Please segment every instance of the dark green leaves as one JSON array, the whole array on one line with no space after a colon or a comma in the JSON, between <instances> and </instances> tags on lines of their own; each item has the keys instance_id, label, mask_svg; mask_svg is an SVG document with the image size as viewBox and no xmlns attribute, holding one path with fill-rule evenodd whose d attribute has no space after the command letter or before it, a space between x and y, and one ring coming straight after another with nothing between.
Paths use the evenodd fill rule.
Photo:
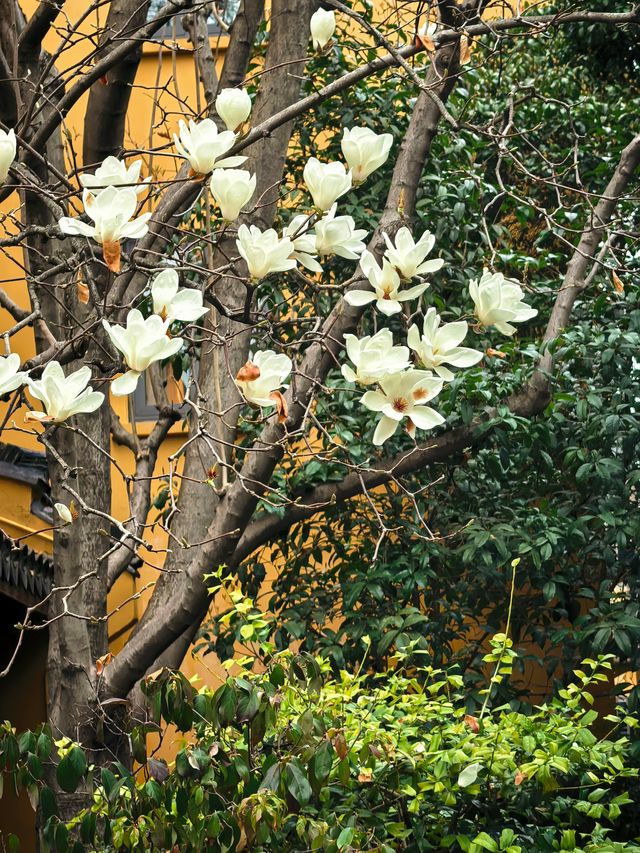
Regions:
<instances>
[{"instance_id":1,"label":"dark green leaves","mask_svg":"<svg viewBox=\"0 0 640 853\"><path fill-rule=\"evenodd\" d=\"M87 769L87 765L84 752L79 746L73 746L60 761L56 770L56 776L58 783L63 791L71 793L75 792Z\"/></svg>"}]
</instances>

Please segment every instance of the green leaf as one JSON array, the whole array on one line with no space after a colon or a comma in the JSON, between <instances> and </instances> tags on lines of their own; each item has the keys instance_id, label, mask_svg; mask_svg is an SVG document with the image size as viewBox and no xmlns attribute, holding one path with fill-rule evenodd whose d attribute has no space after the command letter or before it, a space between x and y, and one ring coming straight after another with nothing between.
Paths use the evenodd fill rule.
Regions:
<instances>
[{"instance_id":1,"label":"green leaf","mask_svg":"<svg viewBox=\"0 0 640 853\"><path fill-rule=\"evenodd\" d=\"M355 831L353 827L346 827L342 829L339 835L336 843L339 850L341 850L350 845L355 835Z\"/></svg>"},{"instance_id":2,"label":"green leaf","mask_svg":"<svg viewBox=\"0 0 640 853\"><path fill-rule=\"evenodd\" d=\"M327 780L330 774L333 762L334 752L333 746L329 740L323 740L315 752L309 764L309 776L314 793L318 793Z\"/></svg>"},{"instance_id":3,"label":"green leaf","mask_svg":"<svg viewBox=\"0 0 640 853\"><path fill-rule=\"evenodd\" d=\"M58 809L55 795L52 789L46 786L42 788L40 795L40 805L43 821L47 821L52 816L58 816Z\"/></svg>"},{"instance_id":4,"label":"green leaf","mask_svg":"<svg viewBox=\"0 0 640 853\"><path fill-rule=\"evenodd\" d=\"M309 801L312 795L312 790L304 771L298 759L292 759L286 766L286 789L301 807L306 805Z\"/></svg>"},{"instance_id":5,"label":"green leaf","mask_svg":"<svg viewBox=\"0 0 640 853\"><path fill-rule=\"evenodd\" d=\"M70 793L75 792L87 768L84 752L80 747L74 746L61 760L56 769L56 776L58 783L63 791Z\"/></svg>"}]
</instances>

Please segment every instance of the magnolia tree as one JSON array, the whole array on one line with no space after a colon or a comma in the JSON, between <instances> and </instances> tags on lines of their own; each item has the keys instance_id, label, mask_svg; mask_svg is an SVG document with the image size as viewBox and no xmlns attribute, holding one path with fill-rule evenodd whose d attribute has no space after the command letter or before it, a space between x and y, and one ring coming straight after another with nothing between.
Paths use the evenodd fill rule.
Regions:
<instances>
[{"instance_id":1,"label":"magnolia tree","mask_svg":"<svg viewBox=\"0 0 640 853\"><path fill-rule=\"evenodd\" d=\"M44 603L48 633L48 720L55 734L80 741L96 764L128 753L127 728L145 713L139 681L162 666L178 668L211 604L207 575L224 565L231 572L256 550L298 522L362 494L377 514L374 487L392 482L419 516L419 499L402 478L478 443L478 428L501 405L526 418L544 410L554 368L553 343L571 319L572 307L606 259L616 227L615 212L640 158L640 137L636 136L610 165L606 185L579 189L588 210L582 231L564 238L566 274L554 294L505 276L487 242L487 266L449 306L437 300L437 281L447 275L428 223L415 216L421 178L439 122L460 128L466 120L451 113L447 101L481 54L489 62L504 41L584 21L604 29L639 24L638 8L616 13L591 9L471 0L396 4L393 14L383 5L307 0L242 1L229 31L229 43L219 68L207 24L212 14L224 25L223 4L170 0L155 16L138 0L112 0L93 37L81 37L83 19L71 22L60 3L41 3L28 19L14 0L4 0L0 38L0 162L3 251L20 249L31 306L19 307L8 280L0 291L0 304L15 322L2 330L6 353L0 360L0 392L8 402L2 424L7 441L28 430L37 436L47 454L54 510L54 588ZM126 151L125 131L142 45L181 20L190 40L201 88L197 114L184 105L174 138L154 149ZM401 74L416 89L402 138L375 129L375 114L364 123L324 129L296 187L285 180L294 122L334 95L345 98L364 81ZM482 409L463 427L448 428L438 397L460 370L482 370L482 358L534 317L541 335L537 361L519 392ZM151 600L124 649L107 659L107 592L138 558L157 573ZM356 457L316 416L317 405L329 401L339 386L366 415L367 459ZM158 413L150 433L142 438L119 421L109 400L132 395L148 373ZM373 234L346 212L349 200L381 168L392 176L377 205ZM285 481L299 461L328 454L344 471L341 481L289 490ZM301 98L302 80L340 51L349 69ZM499 125L479 129L501 162L509 160L513 117ZM166 549L153 551L151 504L164 485ZM81 152L65 131L67 115L88 92ZM184 418L181 447L158 469L158 453L172 425ZM31 326L37 353L23 364L11 347L14 334ZM168 364L186 383L183 408L172 406L165 391ZM118 477L127 482L128 506L122 518L112 515L111 487ZM322 156L327 138L340 134L341 160ZM130 468L124 471L112 453L113 442L130 450ZM177 173L149 168L160 154L180 164ZM59 793L62 813L71 814L83 795ZM86 47L82 60L66 67L66 51L72 42ZM58 43L52 54L43 50L44 37ZM19 642L6 671L21 661ZM38 618L29 610L22 633Z\"/></svg>"}]
</instances>

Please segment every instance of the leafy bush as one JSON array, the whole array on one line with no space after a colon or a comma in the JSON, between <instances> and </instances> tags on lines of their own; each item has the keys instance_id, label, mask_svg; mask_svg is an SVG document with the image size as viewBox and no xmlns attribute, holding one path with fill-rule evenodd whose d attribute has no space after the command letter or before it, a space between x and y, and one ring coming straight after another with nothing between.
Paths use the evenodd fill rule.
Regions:
<instances>
[{"instance_id":1,"label":"leafy bush","mask_svg":"<svg viewBox=\"0 0 640 853\"><path fill-rule=\"evenodd\" d=\"M145 688L157 723L133 730L130 743L141 766L133 775L119 761L99 772L89 765L80 747L66 741L57 743L57 778L65 791L88 786L92 791L91 804L67 825L58 818L54 793L41 781L55 748L47 728L17 736L7 723L0 732L0 764L16 785L29 787L32 801L39 799L50 849L58 851L238 851L430 851L537 853L562 850L589 853L640 852L640 846L626 841L624 810L632 801L624 786L637 773L626 765L627 738L620 735L619 727L636 725L630 718L610 718L610 737L600 739L591 731L596 718L590 686L606 677L607 661L586 660L572 684L549 703L520 714L506 705L489 710L489 688L482 708L469 707L459 674L431 668L403 668L381 675L341 673L339 679L325 679L327 665L307 655L274 655L262 673L245 670L215 690L195 688L182 674L163 670L147 679ZM146 755L145 733L169 723L188 735L188 744L178 752L172 766ZM498 635L486 660L492 671L490 689L510 672L514 654L506 635Z\"/></svg>"}]
</instances>

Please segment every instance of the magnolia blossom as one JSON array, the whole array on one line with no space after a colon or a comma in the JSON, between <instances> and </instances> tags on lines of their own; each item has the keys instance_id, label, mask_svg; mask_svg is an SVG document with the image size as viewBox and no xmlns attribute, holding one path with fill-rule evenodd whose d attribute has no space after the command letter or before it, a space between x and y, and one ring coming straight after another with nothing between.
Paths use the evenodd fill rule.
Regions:
<instances>
[{"instance_id":1,"label":"magnolia blossom","mask_svg":"<svg viewBox=\"0 0 640 853\"><path fill-rule=\"evenodd\" d=\"M60 231L67 234L90 237L103 246L103 256L109 268L116 273L120 268L120 240L124 238L139 239L148 232L148 222L152 215L149 211L132 220L137 206L137 194L135 189L109 186L95 194L85 189L83 193L83 202L86 212L93 221L93 226L75 218L63 217L59 220Z\"/></svg>"},{"instance_id":2,"label":"magnolia blossom","mask_svg":"<svg viewBox=\"0 0 640 853\"><path fill-rule=\"evenodd\" d=\"M351 171L355 185L361 183L374 171L384 164L388 158L393 140L392 135L388 133L378 134L366 127L356 127L351 129L345 128L341 146L343 155Z\"/></svg>"},{"instance_id":3,"label":"magnolia blossom","mask_svg":"<svg viewBox=\"0 0 640 853\"><path fill-rule=\"evenodd\" d=\"M408 418L407 430L412 437L416 427L420 429L430 429L443 423L444 419L441 415L424 404L439 394L444 380L434 377L430 372L415 370L408 370L403 372L391 374L379 380L381 391L367 391L360 400L368 409L381 413L373 438L374 445L381 445L396 432L399 424L404 418Z\"/></svg>"},{"instance_id":4,"label":"magnolia blossom","mask_svg":"<svg viewBox=\"0 0 640 853\"><path fill-rule=\"evenodd\" d=\"M416 352L421 363L426 369L434 370L444 381L453 381L454 375L444 364L449 364L459 367L469 367L479 362L482 357L482 352L470 348L458 346L466 336L468 329L468 324L463 321L447 323L440 326L441 317L432 306L427 312L423 324L423 333L421 337L417 325L412 325L408 332L407 341L412 350Z\"/></svg>"},{"instance_id":5,"label":"magnolia blossom","mask_svg":"<svg viewBox=\"0 0 640 853\"><path fill-rule=\"evenodd\" d=\"M435 236L428 231L424 232L416 244L408 228L402 227L395 235L395 245L386 233L382 234L388 247L384 255L404 279L408 280L414 277L429 274L437 271L444 265L444 260L439 258L428 261L424 261L435 245Z\"/></svg>"},{"instance_id":6,"label":"magnolia blossom","mask_svg":"<svg viewBox=\"0 0 640 853\"><path fill-rule=\"evenodd\" d=\"M0 181L6 180L10 168L16 156L16 140L13 128L6 132L0 129Z\"/></svg>"},{"instance_id":7,"label":"magnolia blossom","mask_svg":"<svg viewBox=\"0 0 640 853\"><path fill-rule=\"evenodd\" d=\"M238 218L242 209L251 199L255 191L256 185L256 177L245 170L229 169L215 169L212 174L210 182L210 188L214 199L220 208L225 221L231 222Z\"/></svg>"},{"instance_id":8,"label":"magnolia blossom","mask_svg":"<svg viewBox=\"0 0 640 853\"><path fill-rule=\"evenodd\" d=\"M353 217L347 215L341 216L336 216L337 204L334 204L324 217L315 224L316 250L320 256L334 254L350 260L358 260L365 248L365 244L362 238L366 237L367 233L366 229L356 229Z\"/></svg>"},{"instance_id":9,"label":"magnolia blossom","mask_svg":"<svg viewBox=\"0 0 640 853\"><path fill-rule=\"evenodd\" d=\"M91 378L91 370L87 365L66 376L60 364L56 361L51 361L46 366L39 380L28 379L28 389L31 396L43 403L45 412L33 411L29 412L29 418L45 422L60 423L77 414L94 412L100 407L104 399L104 393L94 391L88 384Z\"/></svg>"},{"instance_id":10,"label":"magnolia blossom","mask_svg":"<svg viewBox=\"0 0 640 853\"><path fill-rule=\"evenodd\" d=\"M484 326L494 326L503 334L510 336L514 334L516 330L512 323L523 322L536 316L538 312L523 301L524 293L517 281L506 279L502 273L491 273L485 269L479 283L475 280L471 281L469 287L470 294L475 304L475 313L480 323Z\"/></svg>"},{"instance_id":11,"label":"magnolia blossom","mask_svg":"<svg viewBox=\"0 0 640 853\"><path fill-rule=\"evenodd\" d=\"M341 369L343 377L348 381L368 385L379 381L390 373L395 373L403 370L409 366L409 349L404 346L394 346L391 330L384 328L372 336L366 336L360 339L351 334L345 334L346 347L347 355L356 367L355 371L348 365L342 365Z\"/></svg>"},{"instance_id":12,"label":"magnolia blossom","mask_svg":"<svg viewBox=\"0 0 640 853\"><path fill-rule=\"evenodd\" d=\"M192 288L179 289L179 277L176 270L169 268L161 271L153 279L151 285L151 293L153 301L153 312L170 324L176 321L188 323L196 321L206 314L209 309L203 306L203 297L201 292Z\"/></svg>"},{"instance_id":13,"label":"magnolia blossom","mask_svg":"<svg viewBox=\"0 0 640 853\"><path fill-rule=\"evenodd\" d=\"M74 518L71 509L63 503L58 502L54 504L54 508L60 518L65 524L69 524L73 522Z\"/></svg>"},{"instance_id":14,"label":"magnolia blossom","mask_svg":"<svg viewBox=\"0 0 640 853\"><path fill-rule=\"evenodd\" d=\"M316 245L317 240L316 235L312 229L309 229L309 217L302 215L298 215L293 218L284 230L284 236L290 238L292 242L294 250L291 257L295 259L306 268L314 272L323 272L323 269L316 259L317 250Z\"/></svg>"},{"instance_id":15,"label":"magnolia blossom","mask_svg":"<svg viewBox=\"0 0 640 853\"><path fill-rule=\"evenodd\" d=\"M116 396L126 396L135 390L141 373L149 367L152 363L170 358L178 352L182 346L184 340L180 337L170 338L167 335L169 320L163 320L156 313L145 319L138 309L133 309L127 314L126 328L118 325L110 325L106 319L102 320L103 325L115 347L121 352L129 370L112 382L111 391Z\"/></svg>"},{"instance_id":16,"label":"magnolia blossom","mask_svg":"<svg viewBox=\"0 0 640 853\"><path fill-rule=\"evenodd\" d=\"M330 42L334 34L336 27L335 13L329 10L325 10L320 8L311 16L310 25L313 47L317 50L323 50Z\"/></svg>"},{"instance_id":17,"label":"magnolia blossom","mask_svg":"<svg viewBox=\"0 0 640 853\"><path fill-rule=\"evenodd\" d=\"M0 357L0 396L14 391L26 382L28 377L28 373L23 371L19 371L20 363L20 355L13 353L5 357Z\"/></svg>"},{"instance_id":18,"label":"magnolia blossom","mask_svg":"<svg viewBox=\"0 0 640 853\"><path fill-rule=\"evenodd\" d=\"M292 241L286 236L279 238L277 233L273 228L262 232L255 226L247 226L243 224L238 230L238 236L236 243L239 252L247 264L249 274L254 281L259 281L271 273L288 270L296 267L296 261L291 256L294 249Z\"/></svg>"},{"instance_id":19,"label":"magnolia blossom","mask_svg":"<svg viewBox=\"0 0 640 853\"><path fill-rule=\"evenodd\" d=\"M244 89L228 88L222 90L215 99L215 109L224 122L228 130L233 132L248 119L252 108L252 103L249 95Z\"/></svg>"},{"instance_id":20,"label":"magnolia blossom","mask_svg":"<svg viewBox=\"0 0 640 853\"><path fill-rule=\"evenodd\" d=\"M246 400L251 404L261 407L271 407L276 406L280 422L286 420L287 414L287 406L280 389L292 370L292 361L288 356L268 350L256 353L237 374L236 382Z\"/></svg>"},{"instance_id":21,"label":"magnolia blossom","mask_svg":"<svg viewBox=\"0 0 640 853\"><path fill-rule=\"evenodd\" d=\"M345 165L337 161L323 163L312 156L306 164L303 171L303 178L312 197L315 207L323 211L329 210L337 199L352 188L352 174L346 171Z\"/></svg>"},{"instance_id":22,"label":"magnolia blossom","mask_svg":"<svg viewBox=\"0 0 640 853\"><path fill-rule=\"evenodd\" d=\"M104 188L108 186L132 186L139 195L144 191L146 182L138 186L134 186L139 182L142 160L137 160L127 167L125 163L113 156L108 156L96 170L94 174L84 173L79 176L80 183L83 187L91 190Z\"/></svg>"},{"instance_id":23,"label":"magnolia blossom","mask_svg":"<svg viewBox=\"0 0 640 853\"><path fill-rule=\"evenodd\" d=\"M428 287L428 283L422 283L404 290L400 289L401 282L397 272L385 257L382 268L378 265L373 255L366 249L362 255L360 263L362 270L367 277L373 289L365 291L356 289L349 291L345 294L345 299L351 306L363 306L375 301L377 309L388 316L398 313L402 310L401 302L413 299L422 294Z\"/></svg>"},{"instance_id":24,"label":"magnolia blossom","mask_svg":"<svg viewBox=\"0 0 640 853\"><path fill-rule=\"evenodd\" d=\"M188 128L181 119L179 123L179 137L174 133L174 143L177 150L190 164L192 171L195 175L204 175L210 172L215 168L233 168L242 164L247 158L243 156L222 157L234 144L236 138L234 133L230 131L219 132L214 122L209 118L196 123L190 119Z\"/></svg>"}]
</instances>

